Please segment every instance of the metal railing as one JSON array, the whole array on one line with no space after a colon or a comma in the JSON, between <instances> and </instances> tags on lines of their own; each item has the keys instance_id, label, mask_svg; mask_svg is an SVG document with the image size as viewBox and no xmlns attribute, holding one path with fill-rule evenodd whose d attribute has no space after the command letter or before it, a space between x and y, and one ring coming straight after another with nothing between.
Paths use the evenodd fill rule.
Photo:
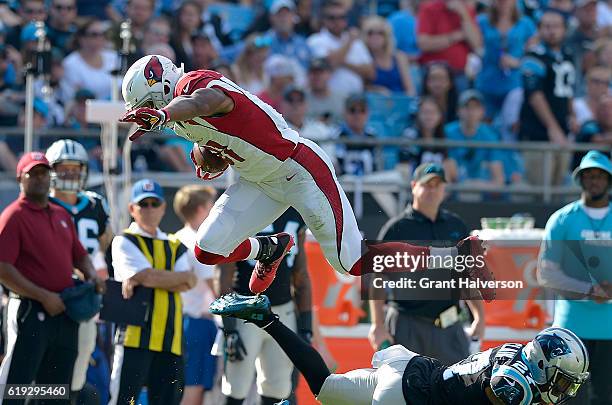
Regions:
<instances>
[{"instance_id":1,"label":"metal railing","mask_svg":"<svg viewBox=\"0 0 612 405\"><path fill-rule=\"evenodd\" d=\"M469 141L431 140L413 140L401 137L393 138L347 138L330 138L317 140L318 145L333 143L368 147L372 149L378 167L384 167L383 149L390 146L401 147L417 146L443 148L475 148L519 151L520 152L533 151L543 153L544 185L514 184L501 186L477 184L449 184L448 189L452 192L475 192L508 193L519 195L541 196L543 202L550 202L554 196L572 195L580 192L577 186L552 186L550 174L555 154L562 152L568 153L598 150L609 152L612 148L606 145L580 143L563 146L546 142L530 142L500 143ZM400 201L409 198L408 178L392 171L383 173L379 172L359 177L347 175L339 177L345 191L400 193ZM99 128L78 130L59 128L34 131L34 145L39 145L39 140L45 137L98 138L100 133ZM177 186L194 182L193 173L162 172L150 173L134 173L134 179L152 175L164 185ZM22 136L24 129L19 127L1 127L0 135L11 136ZM0 188L5 187L8 179L14 185L13 175L9 173L0 173ZM212 184L221 188L228 186L224 176ZM157 139L173 139L173 135L159 132L154 135ZM124 138L127 134L127 127L119 127L119 137ZM91 180L94 185L100 181L100 177L93 174ZM407 192L407 197L401 197Z\"/></svg>"}]
</instances>

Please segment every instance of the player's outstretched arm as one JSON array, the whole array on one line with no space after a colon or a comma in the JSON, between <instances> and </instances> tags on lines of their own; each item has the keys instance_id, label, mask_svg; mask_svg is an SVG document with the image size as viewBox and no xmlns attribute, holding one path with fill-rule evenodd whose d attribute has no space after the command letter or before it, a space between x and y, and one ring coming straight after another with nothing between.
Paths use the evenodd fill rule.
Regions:
<instances>
[{"instance_id":1,"label":"player's outstretched arm","mask_svg":"<svg viewBox=\"0 0 612 405\"><path fill-rule=\"evenodd\" d=\"M216 89L206 88L195 90L192 94L179 96L175 98L163 109L167 115L167 121L184 121L201 116L211 116L228 113L233 109L234 103L232 99L221 91Z\"/></svg>"}]
</instances>

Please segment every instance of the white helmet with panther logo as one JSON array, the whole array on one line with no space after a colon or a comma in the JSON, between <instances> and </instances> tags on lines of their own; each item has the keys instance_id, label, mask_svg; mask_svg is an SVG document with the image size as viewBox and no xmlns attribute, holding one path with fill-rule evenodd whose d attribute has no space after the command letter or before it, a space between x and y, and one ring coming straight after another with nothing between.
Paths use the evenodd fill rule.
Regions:
<instances>
[{"instance_id":1,"label":"white helmet with panther logo","mask_svg":"<svg viewBox=\"0 0 612 405\"><path fill-rule=\"evenodd\" d=\"M570 330L558 327L551 327L543 330L530 342L522 349L533 377L538 385L543 400L552 404L560 404L574 397L580 387L589 377L589 358L587 350L583 342Z\"/></svg>"},{"instance_id":2,"label":"white helmet with panther logo","mask_svg":"<svg viewBox=\"0 0 612 405\"><path fill-rule=\"evenodd\" d=\"M122 84L122 94L128 111L151 103L149 106L157 108L163 108L172 100L175 87L177 82L184 73L182 68L176 67L170 59L160 55L149 55L139 59L129 68L124 77Z\"/></svg>"},{"instance_id":3,"label":"white helmet with panther logo","mask_svg":"<svg viewBox=\"0 0 612 405\"><path fill-rule=\"evenodd\" d=\"M63 139L55 142L47 149L46 156L52 168L51 173L51 188L66 192L77 192L84 189L88 174L88 154L84 147L79 143L70 139ZM78 173L68 171L66 172L58 172L56 165L60 163L73 163L81 165Z\"/></svg>"}]
</instances>

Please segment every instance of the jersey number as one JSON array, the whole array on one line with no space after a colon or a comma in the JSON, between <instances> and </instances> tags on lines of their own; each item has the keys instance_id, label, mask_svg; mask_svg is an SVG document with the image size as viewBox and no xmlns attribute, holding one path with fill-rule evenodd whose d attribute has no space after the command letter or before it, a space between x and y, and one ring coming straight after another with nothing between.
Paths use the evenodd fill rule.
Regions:
<instances>
[{"instance_id":1,"label":"jersey number","mask_svg":"<svg viewBox=\"0 0 612 405\"><path fill-rule=\"evenodd\" d=\"M234 151L214 141L210 140L203 146L212 152L220 155L224 158L229 161L231 165L235 164L237 162L244 162L245 159L243 158Z\"/></svg>"},{"instance_id":2,"label":"jersey number","mask_svg":"<svg viewBox=\"0 0 612 405\"><path fill-rule=\"evenodd\" d=\"M99 242L98 237L99 231L99 227L97 222L91 219L87 218L81 218L77 224L78 236L81 243L87 250L90 255L97 251L99 248Z\"/></svg>"},{"instance_id":3,"label":"jersey number","mask_svg":"<svg viewBox=\"0 0 612 405\"><path fill-rule=\"evenodd\" d=\"M573 96L573 86L575 79L575 70L572 64L569 61L565 61L561 63L554 63L552 67L555 73L555 79L554 96L561 98L568 98Z\"/></svg>"}]
</instances>

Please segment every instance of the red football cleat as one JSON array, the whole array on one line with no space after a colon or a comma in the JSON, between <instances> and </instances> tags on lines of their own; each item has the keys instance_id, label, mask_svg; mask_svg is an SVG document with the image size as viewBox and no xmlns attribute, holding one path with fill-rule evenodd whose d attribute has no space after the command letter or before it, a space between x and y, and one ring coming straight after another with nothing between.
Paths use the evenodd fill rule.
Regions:
<instances>
[{"instance_id":1,"label":"red football cleat","mask_svg":"<svg viewBox=\"0 0 612 405\"><path fill-rule=\"evenodd\" d=\"M294 245L294 239L290 234L282 232L275 235L266 236L266 242L274 246L274 251L271 256L273 258L269 260L258 260L256 264L250 279L249 286L250 290L254 293L257 294L261 293L267 289L275 279L277 269L284 258L289 251Z\"/></svg>"}]
</instances>

